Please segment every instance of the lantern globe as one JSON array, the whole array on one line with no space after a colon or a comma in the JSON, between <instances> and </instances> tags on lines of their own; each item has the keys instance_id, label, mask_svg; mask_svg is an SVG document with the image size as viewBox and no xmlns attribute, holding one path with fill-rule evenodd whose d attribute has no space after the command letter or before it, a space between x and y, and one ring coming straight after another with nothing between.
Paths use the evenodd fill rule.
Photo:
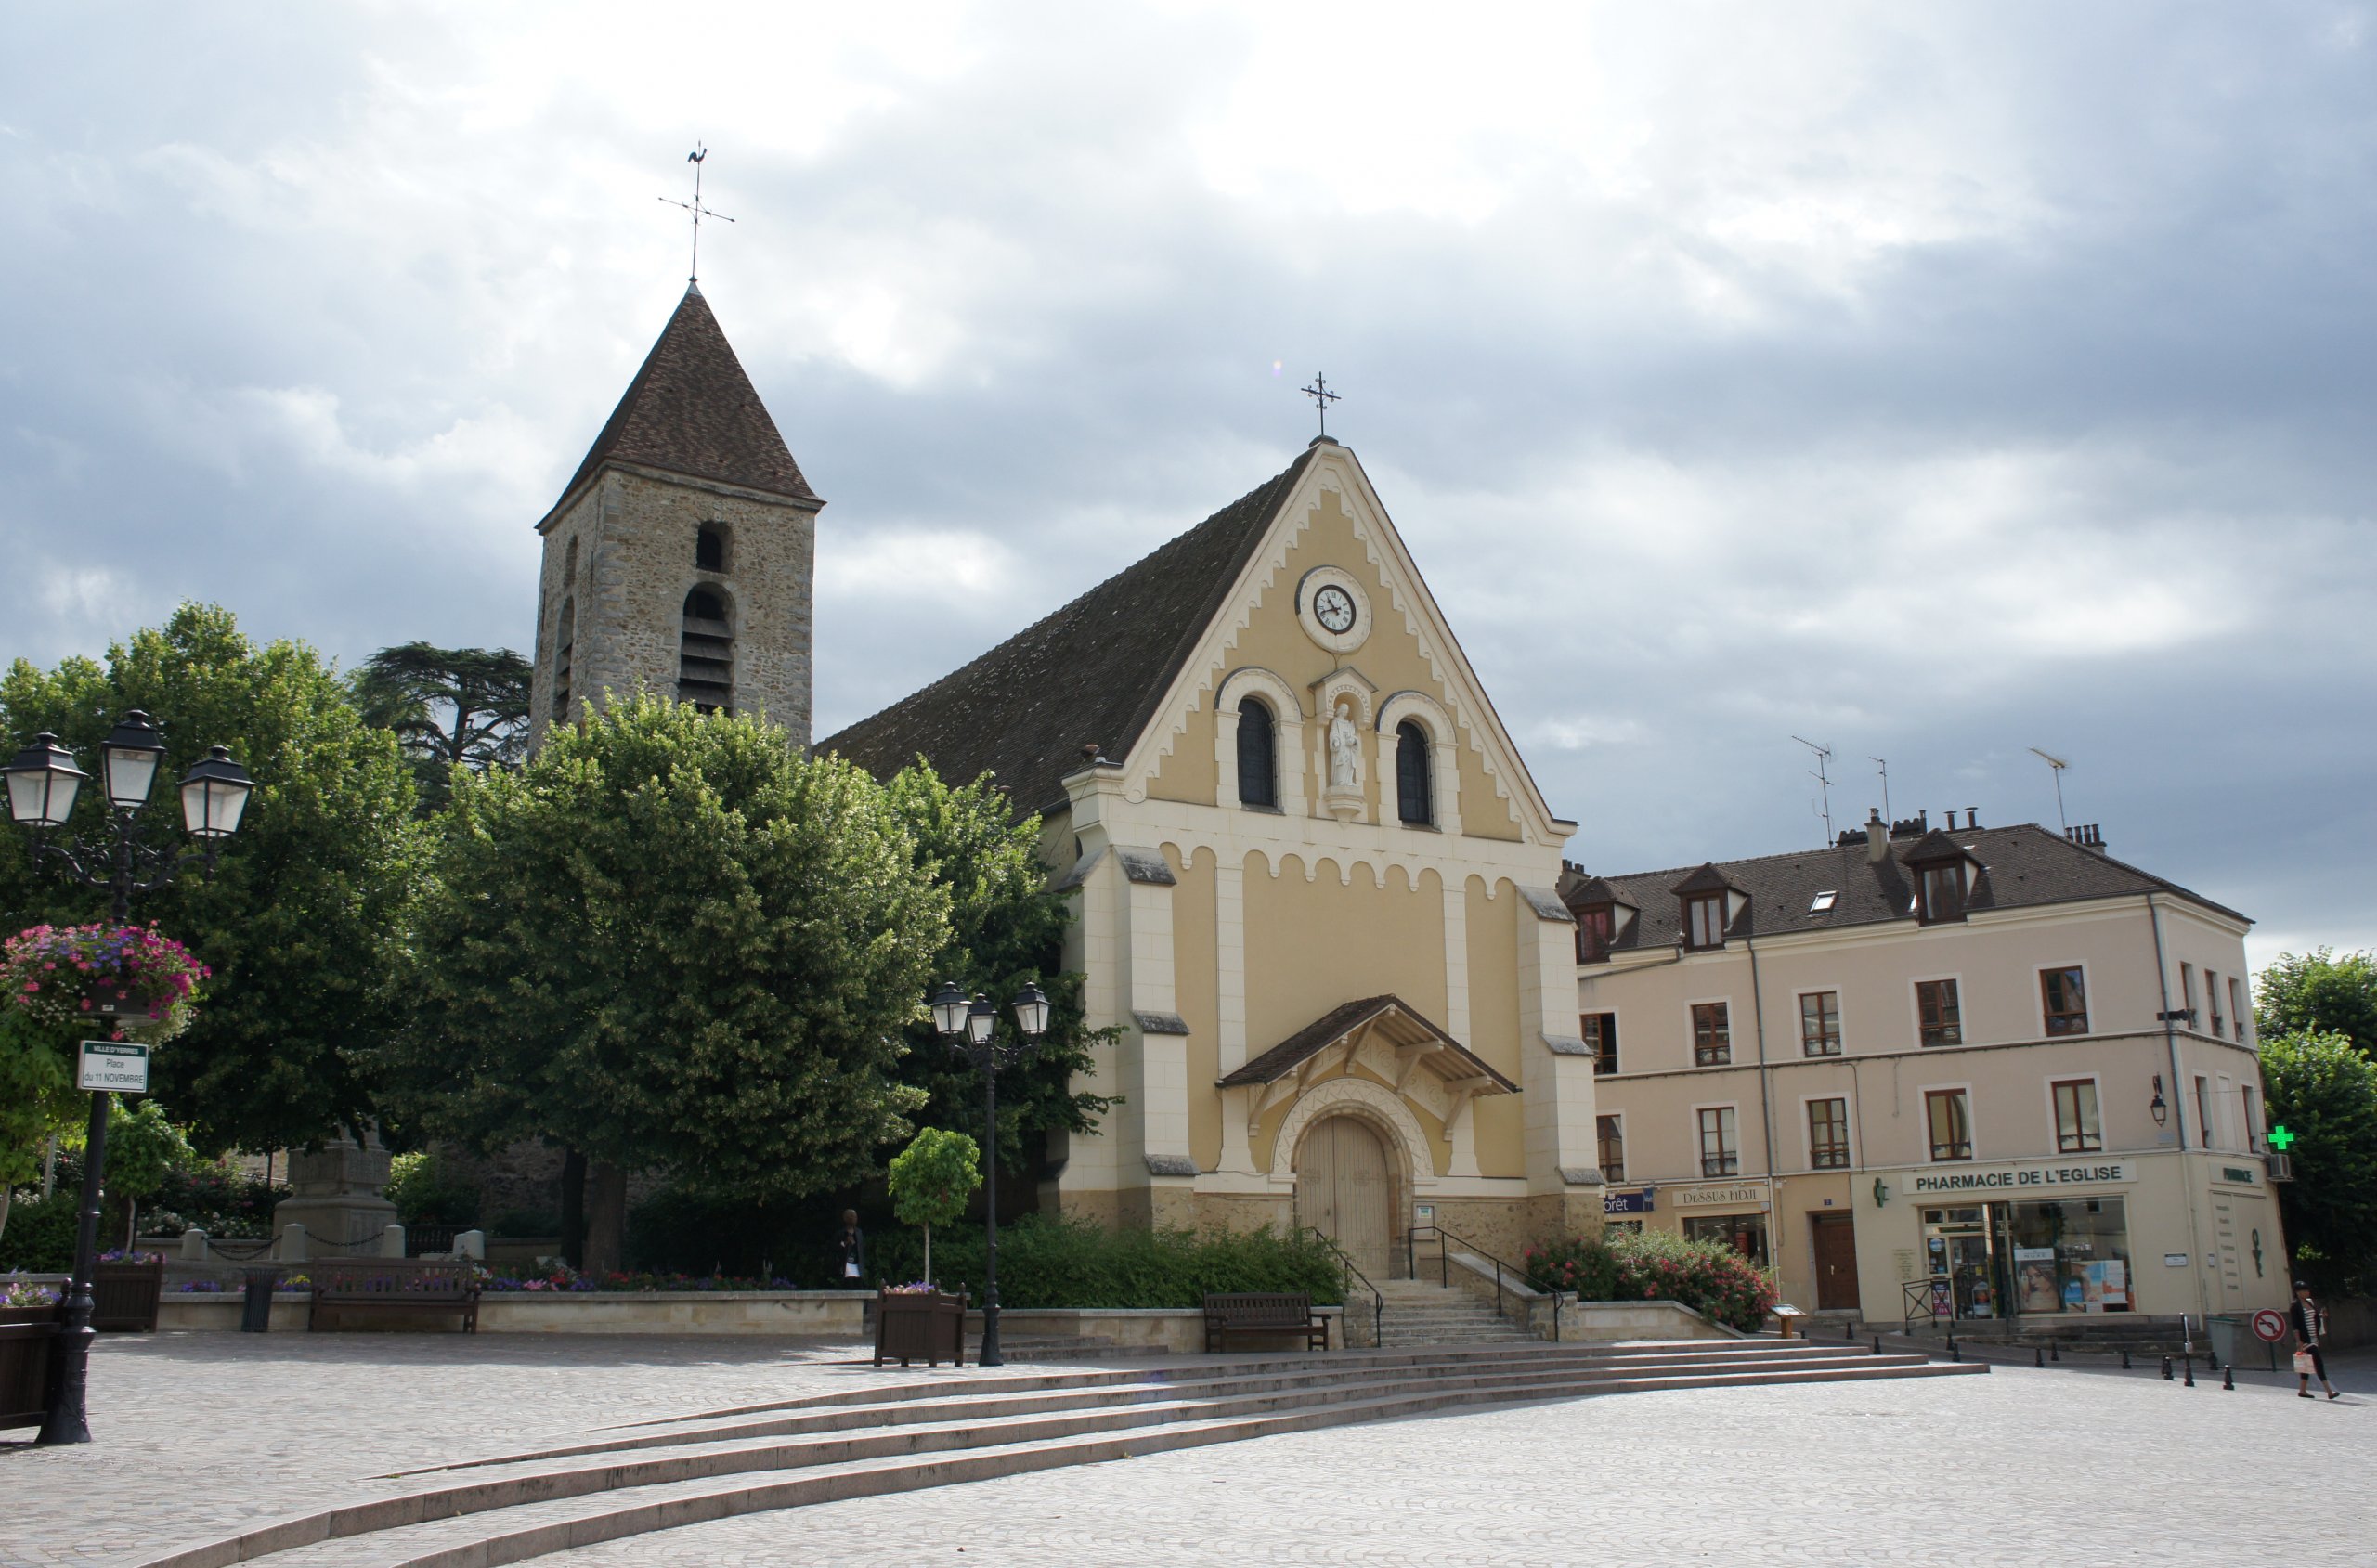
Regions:
<instances>
[{"instance_id":1,"label":"lantern globe","mask_svg":"<svg viewBox=\"0 0 2377 1568\"><path fill-rule=\"evenodd\" d=\"M968 998L952 982L944 981L929 1001L937 1031L943 1036L955 1036L965 1030L970 1004Z\"/></svg>"},{"instance_id":2,"label":"lantern globe","mask_svg":"<svg viewBox=\"0 0 2377 1568\"><path fill-rule=\"evenodd\" d=\"M120 810L136 811L146 804L166 749L161 731L144 711L136 709L125 712L101 745L102 771L110 802Z\"/></svg>"},{"instance_id":3,"label":"lantern globe","mask_svg":"<svg viewBox=\"0 0 2377 1568\"><path fill-rule=\"evenodd\" d=\"M996 1009L984 995L978 993L971 1004L967 1017L967 1030L971 1043L978 1046L987 1044L991 1040L996 1021Z\"/></svg>"},{"instance_id":4,"label":"lantern globe","mask_svg":"<svg viewBox=\"0 0 2377 1568\"><path fill-rule=\"evenodd\" d=\"M1011 1003L1020 1032L1029 1040L1037 1040L1046 1033L1050 1009L1050 1003L1036 983L1027 982Z\"/></svg>"},{"instance_id":5,"label":"lantern globe","mask_svg":"<svg viewBox=\"0 0 2377 1568\"><path fill-rule=\"evenodd\" d=\"M9 811L13 820L23 826L41 832L63 826L70 818L80 788L87 778L54 732L39 732L32 744L20 750L0 773L6 779Z\"/></svg>"},{"instance_id":6,"label":"lantern globe","mask_svg":"<svg viewBox=\"0 0 2377 1568\"><path fill-rule=\"evenodd\" d=\"M252 777L230 756L227 747L215 745L205 758L193 765L182 781L180 790L186 828L192 836L208 840L226 838L237 831L254 785Z\"/></svg>"}]
</instances>

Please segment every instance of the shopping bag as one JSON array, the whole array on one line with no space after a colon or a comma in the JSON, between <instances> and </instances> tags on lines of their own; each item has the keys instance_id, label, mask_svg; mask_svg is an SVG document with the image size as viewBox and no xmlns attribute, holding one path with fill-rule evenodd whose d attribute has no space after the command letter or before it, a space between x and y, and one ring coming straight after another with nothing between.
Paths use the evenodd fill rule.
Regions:
<instances>
[{"instance_id":1,"label":"shopping bag","mask_svg":"<svg viewBox=\"0 0 2377 1568\"><path fill-rule=\"evenodd\" d=\"M2310 1376L2316 1373L2316 1361L2311 1352L2306 1348L2293 1353L2293 1367L2295 1373L2301 1376Z\"/></svg>"}]
</instances>

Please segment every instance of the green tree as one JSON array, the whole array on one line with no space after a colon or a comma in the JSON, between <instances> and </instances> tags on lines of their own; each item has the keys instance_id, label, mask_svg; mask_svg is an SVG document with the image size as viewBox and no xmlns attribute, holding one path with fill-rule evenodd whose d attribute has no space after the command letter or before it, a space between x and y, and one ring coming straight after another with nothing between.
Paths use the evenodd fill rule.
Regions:
<instances>
[{"instance_id":1,"label":"green tree","mask_svg":"<svg viewBox=\"0 0 2377 1568\"><path fill-rule=\"evenodd\" d=\"M154 1092L187 1118L196 1143L208 1153L311 1144L370 1114L374 1104L363 1064L387 1036L401 912L422 864L427 832L414 819L414 790L392 736L365 726L336 671L310 646L282 640L257 647L221 607L184 604L162 628L141 630L110 649L105 662L71 657L46 672L19 659L0 680L0 719L13 746L45 730L59 733L96 776L98 743L122 711L143 708L162 726L169 751L147 815L155 841L185 848L173 781L213 745L226 745L258 782L241 826L207 879L189 868L170 887L136 897L133 916L178 939L213 969L205 1005L188 1031L154 1055ZM0 928L105 918L108 895L67 882L49 863L35 865L26 835L11 832L0 845ZM105 803L95 781L78 804L71 831L92 838L105 835Z\"/></svg>"},{"instance_id":2,"label":"green tree","mask_svg":"<svg viewBox=\"0 0 2377 1568\"><path fill-rule=\"evenodd\" d=\"M932 959L932 979L951 979L969 995L979 991L1001 1004L1000 1030L1012 1033L1015 1022L1004 1004L1028 982L1037 982L1051 1003L1047 1030L1031 1062L1000 1075L998 1155L1003 1171L1033 1171L1047 1132L1089 1133L1109 1106L1109 1099L1072 1088L1073 1078L1093 1069L1092 1046L1113 1042L1119 1031L1086 1027L1081 974L1061 969L1062 942L1070 915L1065 900L1049 888L1049 870L1040 857L1038 816L1016 817L1009 798L985 777L953 788L921 758L886 785L890 803L909 832L917 866L947 890L952 902L948 941ZM980 1077L938 1037L928 1015L910 1023L899 1076L928 1096L915 1119L919 1124L972 1132L983 1126Z\"/></svg>"},{"instance_id":3,"label":"green tree","mask_svg":"<svg viewBox=\"0 0 2377 1568\"><path fill-rule=\"evenodd\" d=\"M413 929L415 1027L390 1058L427 1131L486 1147L538 1137L588 1158L588 1268L616 1267L623 1237L627 1173L666 1170L681 1185L717 1198L759 1202L800 1197L872 1173L877 1147L909 1132L905 1117L924 1097L896 1078L902 1030L919 1010L932 956L947 940L948 896L917 869L907 834L879 785L838 759L805 760L782 730L752 716L713 717L645 695L555 732L524 770L461 777Z\"/></svg>"},{"instance_id":4,"label":"green tree","mask_svg":"<svg viewBox=\"0 0 2377 1568\"><path fill-rule=\"evenodd\" d=\"M125 1249L131 1248L136 1237L138 1199L157 1192L173 1172L195 1162L193 1151L181 1131L169 1121L158 1100L144 1097L136 1107L127 1108L121 1096L111 1096L103 1175L106 1191L124 1199Z\"/></svg>"},{"instance_id":5,"label":"green tree","mask_svg":"<svg viewBox=\"0 0 2377 1568\"><path fill-rule=\"evenodd\" d=\"M353 673L354 698L369 724L394 732L414 771L423 810L441 809L449 797L454 771L515 766L526 758L532 670L528 660L511 649L442 648L416 641L379 650Z\"/></svg>"},{"instance_id":6,"label":"green tree","mask_svg":"<svg viewBox=\"0 0 2377 1568\"><path fill-rule=\"evenodd\" d=\"M903 1223L920 1226L924 1234L924 1279L931 1282L931 1227L952 1224L964 1215L969 1196L982 1185L979 1146L969 1134L926 1127L890 1162L887 1184L896 1216Z\"/></svg>"},{"instance_id":7,"label":"green tree","mask_svg":"<svg viewBox=\"0 0 2377 1568\"><path fill-rule=\"evenodd\" d=\"M2295 1179L2278 1186L2283 1216L2302 1270L2322 1289L2359 1293L2377 1286L2377 1067L2342 1033L2264 1035L2260 1050L2270 1116L2294 1134L2289 1151Z\"/></svg>"},{"instance_id":8,"label":"green tree","mask_svg":"<svg viewBox=\"0 0 2377 1568\"><path fill-rule=\"evenodd\" d=\"M0 1235L4 1237L15 1186L31 1183L39 1173L44 1151L52 1136L64 1138L81 1126L89 1108L74 1085L69 1054L53 1035L36 1027L18 1007L0 1005Z\"/></svg>"},{"instance_id":9,"label":"green tree","mask_svg":"<svg viewBox=\"0 0 2377 1568\"><path fill-rule=\"evenodd\" d=\"M2337 956L2324 945L2306 954L2283 953L2264 969L2256 985L2256 1023L2258 1035L2265 1040L2283 1034L2337 1033L2347 1037L2364 1056L2377 1057L2377 956L2364 950Z\"/></svg>"}]
</instances>

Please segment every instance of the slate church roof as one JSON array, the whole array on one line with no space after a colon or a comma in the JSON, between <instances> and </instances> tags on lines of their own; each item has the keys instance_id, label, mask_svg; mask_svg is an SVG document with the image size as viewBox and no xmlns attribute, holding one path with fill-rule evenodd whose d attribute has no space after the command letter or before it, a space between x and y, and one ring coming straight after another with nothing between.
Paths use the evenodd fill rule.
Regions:
<instances>
[{"instance_id":1,"label":"slate church roof","mask_svg":"<svg viewBox=\"0 0 2377 1568\"><path fill-rule=\"evenodd\" d=\"M817 744L817 754L835 753L885 779L922 753L950 783L965 784L988 770L1020 811L1049 810L1066 801L1061 779L1081 766L1084 746L1095 743L1108 758L1123 759L1140 735L1312 459L1309 447L1285 471L1056 612L932 685Z\"/></svg>"},{"instance_id":2,"label":"slate church roof","mask_svg":"<svg viewBox=\"0 0 2377 1568\"><path fill-rule=\"evenodd\" d=\"M609 461L630 463L821 504L799 470L697 286L691 286L554 506L556 512Z\"/></svg>"}]
</instances>

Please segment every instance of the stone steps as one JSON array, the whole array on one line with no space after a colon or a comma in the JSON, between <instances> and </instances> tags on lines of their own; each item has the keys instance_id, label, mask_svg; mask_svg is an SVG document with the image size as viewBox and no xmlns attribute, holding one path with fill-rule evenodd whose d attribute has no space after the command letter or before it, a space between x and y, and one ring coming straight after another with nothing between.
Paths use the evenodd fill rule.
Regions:
<instances>
[{"instance_id":1,"label":"stone steps","mask_svg":"<svg viewBox=\"0 0 2377 1568\"><path fill-rule=\"evenodd\" d=\"M1384 1304L1381 1339L1385 1347L1464 1344L1536 1342L1539 1336L1499 1314L1491 1302L1462 1290L1426 1281L1399 1280L1379 1288Z\"/></svg>"},{"instance_id":2,"label":"stone steps","mask_svg":"<svg viewBox=\"0 0 2377 1568\"><path fill-rule=\"evenodd\" d=\"M278 1568L480 1568L631 1535L742 1513L945 1484L1222 1442L1472 1406L1672 1388L1749 1386L1976 1372L1986 1368L1769 1341L1564 1347L1536 1343L1280 1357L1214 1357L1159 1367L977 1374L717 1411L587 1433L587 1442L478 1459L405 1476L414 1486L149 1559L142 1568L214 1568L270 1555Z\"/></svg>"}]
</instances>

